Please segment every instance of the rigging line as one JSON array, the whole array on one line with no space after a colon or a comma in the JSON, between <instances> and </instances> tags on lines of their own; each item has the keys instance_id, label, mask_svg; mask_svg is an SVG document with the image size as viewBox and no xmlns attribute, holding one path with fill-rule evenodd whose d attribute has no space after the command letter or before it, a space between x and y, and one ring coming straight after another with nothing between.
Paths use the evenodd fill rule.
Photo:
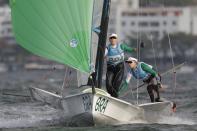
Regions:
<instances>
[{"instance_id":1,"label":"rigging line","mask_svg":"<svg viewBox=\"0 0 197 131\"><path fill-rule=\"evenodd\" d=\"M138 27L139 29L138 25L139 27L139 23L137 26L137 57L138 59L139 48L138 50L138 45L139 39L138 41L139 37L139 34L138 29L139 31ZM138 106L138 88L136 93L137 93L136 99L137 99L136 103ZM139 84L138 85L138 79L136 85L137 83L137 88ZM138 14L139 16L139 13ZM139 17L138 16L138 18L139 18Z\"/></svg>"},{"instance_id":2,"label":"rigging line","mask_svg":"<svg viewBox=\"0 0 197 131\"><path fill-rule=\"evenodd\" d=\"M171 58L171 59L173 67L174 68L175 67L173 54L172 45L170 35L168 31L168 35L167 33L168 37L170 50ZM175 71L175 70L174 69L174 71Z\"/></svg>"},{"instance_id":3,"label":"rigging line","mask_svg":"<svg viewBox=\"0 0 197 131\"><path fill-rule=\"evenodd\" d=\"M173 98L175 98L175 92L177 83L175 82L177 82L176 79L177 81L176 76L176 71L174 67L175 67L173 54L172 45L170 36L169 31L167 35L168 35L169 44L170 50L171 58L173 69L174 85L173 94Z\"/></svg>"},{"instance_id":4,"label":"rigging line","mask_svg":"<svg viewBox=\"0 0 197 131\"><path fill-rule=\"evenodd\" d=\"M138 21L137 30L137 58L139 63L140 59L140 49L139 42L141 42L141 32L139 30L139 26L140 12L141 12L140 9L140 7L138 11L137 9L137 17ZM139 100L139 91L138 88L136 93L137 93L136 99L137 99L136 103L138 106ZM137 88L139 85L139 79L137 79Z\"/></svg>"},{"instance_id":5,"label":"rigging line","mask_svg":"<svg viewBox=\"0 0 197 131\"><path fill-rule=\"evenodd\" d=\"M158 73L157 61L156 58L156 52L155 51L153 38L152 33L150 37L150 38L152 46L154 57L155 68Z\"/></svg>"},{"instance_id":6,"label":"rigging line","mask_svg":"<svg viewBox=\"0 0 197 131\"><path fill-rule=\"evenodd\" d=\"M63 98L63 92L65 84L66 79L65 81L68 70L68 67L66 67L65 74L63 81L63 83L61 89L61 95Z\"/></svg>"},{"instance_id":7,"label":"rigging line","mask_svg":"<svg viewBox=\"0 0 197 131\"><path fill-rule=\"evenodd\" d=\"M156 58L156 54L154 46L153 35L151 32L149 36L146 32L146 36L149 40L149 37L152 45L152 46L154 58L154 62L156 71L158 72L158 68ZM148 4L149 6L150 1L148 0L146 0L145 5L146 3L145 7L147 7Z\"/></svg>"},{"instance_id":8,"label":"rigging line","mask_svg":"<svg viewBox=\"0 0 197 131\"><path fill-rule=\"evenodd\" d=\"M173 98L175 98L176 94L177 81L176 71L174 71L174 87L173 94Z\"/></svg>"},{"instance_id":9,"label":"rigging line","mask_svg":"<svg viewBox=\"0 0 197 131\"><path fill-rule=\"evenodd\" d=\"M185 62L182 63L176 66L172 69L170 69L165 72L160 75L163 76L174 71L174 70L178 70L179 69L187 63Z\"/></svg>"},{"instance_id":10,"label":"rigging line","mask_svg":"<svg viewBox=\"0 0 197 131\"><path fill-rule=\"evenodd\" d=\"M173 71L174 75L173 73L174 81L174 85L173 94L172 94L174 99L175 96L175 92L177 83L175 82L177 82L176 79L177 81L176 76L176 71L174 67L175 67L174 60L174 58L173 53L171 40L170 35L168 30L165 32L167 32L168 42L170 49L171 60L173 68ZM166 11L165 6L165 0L163 0L163 10Z\"/></svg>"},{"instance_id":11,"label":"rigging line","mask_svg":"<svg viewBox=\"0 0 197 131\"><path fill-rule=\"evenodd\" d=\"M131 87L130 92L129 89L129 83L128 86L128 93L124 95L119 96L122 97L123 97L130 93L131 93L132 96L131 97L133 101L135 98L134 93ZM126 72L128 72L128 69L126 67ZM124 64L125 64L125 63L124 62Z\"/></svg>"}]
</instances>

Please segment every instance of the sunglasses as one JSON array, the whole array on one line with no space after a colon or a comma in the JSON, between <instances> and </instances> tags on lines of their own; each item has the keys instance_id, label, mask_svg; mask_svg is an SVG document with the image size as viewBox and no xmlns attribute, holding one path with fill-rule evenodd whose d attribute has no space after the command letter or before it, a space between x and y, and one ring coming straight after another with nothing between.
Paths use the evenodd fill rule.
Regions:
<instances>
[{"instance_id":1,"label":"sunglasses","mask_svg":"<svg viewBox=\"0 0 197 131\"><path fill-rule=\"evenodd\" d=\"M110 39L118 39L115 37L110 37Z\"/></svg>"},{"instance_id":2,"label":"sunglasses","mask_svg":"<svg viewBox=\"0 0 197 131\"><path fill-rule=\"evenodd\" d=\"M130 64L134 63L132 61L127 61L126 63Z\"/></svg>"}]
</instances>

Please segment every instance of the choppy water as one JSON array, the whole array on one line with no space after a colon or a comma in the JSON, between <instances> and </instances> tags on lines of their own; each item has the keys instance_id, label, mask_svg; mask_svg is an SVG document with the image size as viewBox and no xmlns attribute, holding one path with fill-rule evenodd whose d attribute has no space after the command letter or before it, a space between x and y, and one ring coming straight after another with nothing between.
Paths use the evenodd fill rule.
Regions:
<instances>
[{"instance_id":1,"label":"choppy water","mask_svg":"<svg viewBox=\"0 0 197 131\"><path fill-rule=\"evenodd\" d=\"M177 87L176 91L175 98L173 98L173 92L171 87L173 83L172 82L173 76L169 75L164 78L163 82L168 88L161 95L167 99L171 99L177 103L177 113L171 117L163 118L159 123L155 124L138 124L120 125L114 126L92 127L64 127L62 123L62 112L58 110L38 102L33 102L29 97L25 97L6 95L4 94L19 94L25 96L29 95L27 88L27 86L31 85L35 85L38 87L50 89L60 89L61 85L61 81L63 80L64 72L60 71L49 73L46 71L22 71L24 72L1 73L0 76L0 128L2 128L2 131L16 131L20 130L29 131L48 131L83 130L120 130L143 131L197 131L197 77L193 74L178 74L177 81ZM145 88L140 88L140 99L149 99ZM128 100L135 100L136 95L133 96L129 95ZM47 74L47 78L46 80L45 74Z\"/></svg>"}]
</instances>

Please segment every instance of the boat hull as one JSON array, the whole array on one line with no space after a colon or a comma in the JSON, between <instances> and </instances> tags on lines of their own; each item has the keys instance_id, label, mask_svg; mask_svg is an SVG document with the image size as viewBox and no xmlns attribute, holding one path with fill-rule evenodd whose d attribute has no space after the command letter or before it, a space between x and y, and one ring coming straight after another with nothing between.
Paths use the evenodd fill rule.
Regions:
<instances>
[{"instance_id":1,"label":"boat hull","mask_svg":"<svg viewBox=\"0 0 197 131\"><path fill-rule=\"evenodd\" d=\"M90 92L86 92L80 94L71 96L64 98L61 100L62 106L64 110L65 116L72 119L77 117L78 116L77 120L79 120L79 121L84 119L84 114L90 114L91 118L89 118L89 120L93 120L92 124L97 125L114 125L132 122L135 122L140 121L144 119L144 110L138 107L124 101L117 99L105 94L99 93L93 94ZM79 117L83 116L82 118ZM98 88L97 91L98 93Z\"/></svg>"},{"instance_id":2,"label":"boat hull","mask_svg":"<svg viewBox=\"0 0 197 131\"><path fill-rule=\"evenodd\" d=\"M33 88L32 93L33 97L34 97L40 101L45 102L48 104L52 105L54 107L59 107L62 109L64 118L65 118L65 124L68 126L81 126L104 125L113 125L124 124L148 122L152 123L156 123L162 114L166 115L167 114L169 115L171 109L170 104L170 102L149 103L140 105L133 105L129 103L119 99L112 97L107 93L104 91L100 89L96 89L96 94L92 94L91 89L91 88L88 89L79 94L73 95L63 98L62 97L57 95L37 88ZM43 100L43 99L44 98L39 96L43 96L47 97ZM164 113L166 110L166 114Z\"/></svg>"},{"instance_id":3,"label":"boat hull","mask_svg":"<svg viewBox=\"0 0 197 131\"><path fill-rule=\"evenodd\" d=\"M49 105L55 108L62 108L61 103L61 99L63 98L59 95L55 93L50 92L34 87L30 87L29 89L31 96L32 100L37 101L39 101Z\"/></svg>"}]
</instances>

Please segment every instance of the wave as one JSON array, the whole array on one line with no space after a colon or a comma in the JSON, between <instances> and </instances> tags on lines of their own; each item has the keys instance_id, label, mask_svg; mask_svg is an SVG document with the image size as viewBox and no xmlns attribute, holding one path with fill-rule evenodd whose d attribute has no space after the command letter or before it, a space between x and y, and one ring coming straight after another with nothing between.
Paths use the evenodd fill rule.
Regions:
<instances>
[{"instance_id":1,"label":"wave","mask_svg":"<svg viewBox=\"0 0 197 131\"><path fill-rule=\"evenodd\" d=\"M58 110L56 110L46 105L41 105L31 104L25 103L27 104L20 104L13 106L1 106L0 109L0 128L8 128L27 127L35 127L53 125L57 125L59 124L61 119L61 115Z\"/></svg>"},{"instance_id":2,"label":"wave","mask_svg":"<svg viewBox=\"0 0 197 131\"><path fill-rule=\"evenodd\" d=\"M193 120L185 117L183 118L179 116L172 116L166 117L168 116L164 116L159 120L158 124L162 124L175 125L196 125L197 123Z\"/></svg>"}]
</instances>

